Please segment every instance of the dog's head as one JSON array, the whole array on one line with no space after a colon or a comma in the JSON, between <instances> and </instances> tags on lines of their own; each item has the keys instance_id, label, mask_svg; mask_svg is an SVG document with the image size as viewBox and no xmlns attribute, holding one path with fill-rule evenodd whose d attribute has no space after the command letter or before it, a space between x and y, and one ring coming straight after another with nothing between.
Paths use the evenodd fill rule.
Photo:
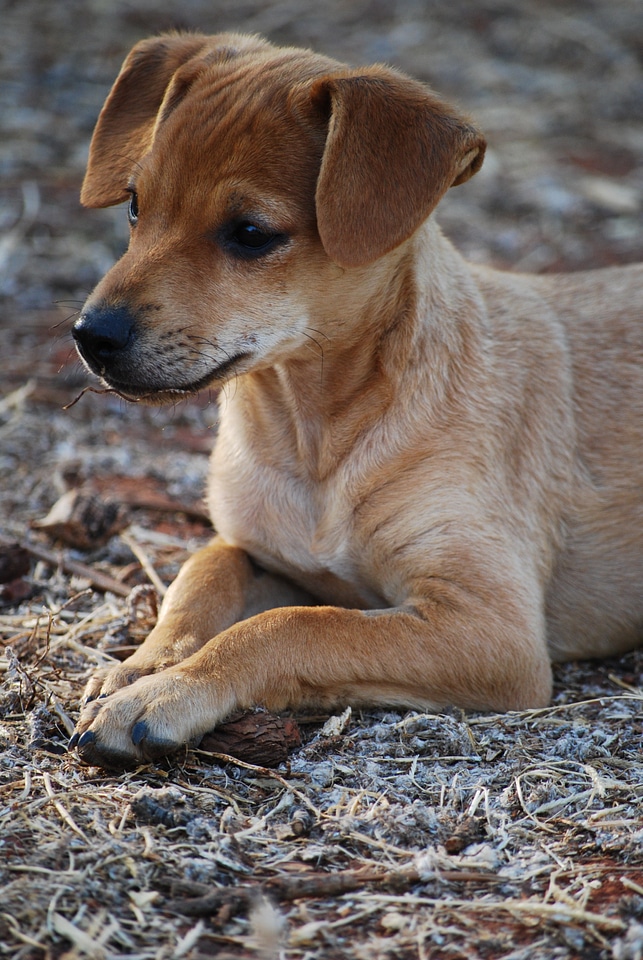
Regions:
<instances>
[{"instance_id":1,"label":"dog's head","mask_svg":"<svg viewBox=\"0 0 643 960\"><path fill-rule=\"evenodd\" d=\"M380 65L356 71L308 51L277 48L257 38L230 34L213 37L174 34L141 42L129 54L102 111L93 136L81 201L92 208L127 202L131 233L129 249L93 292L72 331L79 350L89 368L126 397L165 401L277 360L307 346L312 304L329 305L338 279L359 281L372 266L411 237L450 186L466 181L481 165L485 143L478 130L420 84Z\"/></svg>"}]
</instances>

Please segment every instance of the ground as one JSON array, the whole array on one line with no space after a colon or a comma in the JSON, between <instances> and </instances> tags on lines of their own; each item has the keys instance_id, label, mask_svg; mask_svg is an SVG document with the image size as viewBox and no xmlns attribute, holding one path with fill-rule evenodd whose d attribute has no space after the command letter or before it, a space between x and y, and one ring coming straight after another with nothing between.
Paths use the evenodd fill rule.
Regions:
<instances>
[{"instance_id":1,"label":"ground","mask_svg":"<svg viewBox=\"0 0 643 960\"><path fill-rule=\"evenodd\" d=\"M514 270L575 270L643 259L643 11L639 0L332 0L322 5L296 0L153 0L3 0L0 72L0 312L0 527L3 543L28 543L25 565L0 589L0 955L23 960L46 958L374 958L549 960L639 960L643 954L643 769L641 761L643 654L637 652L607 663L571 664L556 669L554 702L549 709L502 716L368 712L300 719L305 744L275 771L194 751L121 775L83 766L64 748L84 681L95 665L126 654L154 620L154 586L169 582L186 554L210 535L201 502L207 457L217 427L213 397L160 412L91 394L64 410L89 382L73 355L69 324L89 290L124 247L125 210L82 211L77 200L91 128L122 58L137 39L166 28L257 31L278 42L306 45L355 63L388 61L430 83L475 117L490 139L485 168L471 183L452 191L439 212L443 227L468 257ZM100 546L69 547L33 526L70 487L127 507L126 526Z\"/></svg>"}]
</instances>

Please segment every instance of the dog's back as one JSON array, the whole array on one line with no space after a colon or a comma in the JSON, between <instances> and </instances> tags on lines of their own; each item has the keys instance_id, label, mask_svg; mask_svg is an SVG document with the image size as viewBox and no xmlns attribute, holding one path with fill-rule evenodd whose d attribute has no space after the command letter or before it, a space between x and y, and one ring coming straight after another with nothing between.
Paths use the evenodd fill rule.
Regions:
<instances>
[{"instance_id":1,"label":"dog's back","mask_svg":"<svg viewBox=\"0 0 643 960\"><path fill-rule=\"evenodd\" d=\"M575 423L575 491L573 511L565 518L565 542L548 595L549 633L553 656L602 656L635 646L643 632L643 265L543 278L537 284L557 312L569 344ZM557 645L563 635L566 647L559 652Z\"/></svg>"},{"instance_id":2,"label":"dog's back","mask_svg":"<svg viewBox=\"0 0 643 960\"><path fill-rule=\"evenodd\" d=\"M518 394L518 386L511 383L511 370L529 371L534 406L543 404L547 389L564 400L563 389L567 394L567 408L549 412L556 424L533 418L537 426L550 428L550 442L540 448L550 460L542 466L558 511L557 554L546 595L549 646L553 659L606 655L635 647L643 635L643 309L643 264L625 267L540 277L506 274L474 266L494 331L496 345L507 343L502 353L507 381L505 392L510 404L512 389ZM532 429L532 421L524 414L525 430ZM522 362L512 366L513 352ZM533 438L526 446L536 449Z\"/></svg>"}]
</instances>

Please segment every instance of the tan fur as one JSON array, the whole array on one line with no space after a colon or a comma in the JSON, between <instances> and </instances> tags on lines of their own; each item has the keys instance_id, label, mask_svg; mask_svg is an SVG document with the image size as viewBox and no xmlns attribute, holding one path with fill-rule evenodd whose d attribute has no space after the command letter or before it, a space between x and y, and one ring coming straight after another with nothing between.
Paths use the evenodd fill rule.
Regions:
<instances>
[{"instance_id":1,"label":"tan fur","mask_svg":"<svg viewBox=\"0 0 643 960\"><path fill-rule=\"evenodd\" d=\"M111 763L157 756L199 736L238 707L388 703L438 709L446 705L499 710L544 706L551 696L551 660L612 654L640 644L643 624L643 343L641 266L550 278L506 274L466 263L442 235L430 213L449 186L463 182L480 167L485 142L476 128L425 87L383 66L354 70L306 51L276 48L255 37L174 35L143 42L132 51L103 109L93 139L82 198L89 207L119 203L136 192L138 212L129 249L93 292L73 332L89 367L125 397L163 403L211 384L222 385L220 429L212 459L208 501L218 537L189 561L169 591L156 627L130 660L93 680L73 743L90 762ZM236 228L249 222L275 238L265 252L249 254Z\"/></svg>"}]
</instances>

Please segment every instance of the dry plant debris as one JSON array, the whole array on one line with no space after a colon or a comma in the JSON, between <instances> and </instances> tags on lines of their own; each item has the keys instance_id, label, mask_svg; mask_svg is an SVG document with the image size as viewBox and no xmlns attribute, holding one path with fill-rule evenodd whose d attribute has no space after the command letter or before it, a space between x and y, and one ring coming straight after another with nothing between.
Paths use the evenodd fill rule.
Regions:
<instances>
[{"instance_id":1,"label":"dry plant debris","mask_svg":"<svg viewBox=\"0 0 643 960\"><path fill-rule=\"evenodd\" d=\"M8 578L0 587L0 955L17 960L267 958L299 960L642 960L643 949L643 651L608 662L557 666L555 699L549 709L501 716L348 711L335 717L298 717L303 744L275 769L246 759L224 760L211 749L186 751L162 764L116 775L80 765L65 749L86 677L96 667L127 656L154 623L158 600L187 554L210 537L201 500L216 419L209 397L162 412L124 405L113 397L88 393L64 412L88 383L73 358L68 319L123 247L123 211L80 212L77 198L91 126L124 54L138 38L165 28L242 29L267 33L275 42L309 45L354 63L387 60L428 81L472 112L490 136L484 171L443 205L440 222L472 258L533 271L598 266L642 258L643 152L643 23L639 0L436 0L431 3L331 0L322 7L294 0L191 0L187 3L23 0L2 5L3 58L0 62L0 230L0 303L3 343L0 359L0 567ZM130 526L85 545L58 542L33 527L70 488L126 509Z\"/></svg>"},{"instance_id":2,"label":"dry plant debris","mask_svg":"<svg viewBox=\"0 0 643 960\"><path fill-rule=\"evenodd\" d=\"M103 545L116 533L128 526L126 517L120 505L111 501L106 501L93 494L84 494L79 490L73 489L66 492L52 507L45 518L31 522L32 528L46 532L49 537L81 550L90 550Z\"/></svg>"}]
</instances>

